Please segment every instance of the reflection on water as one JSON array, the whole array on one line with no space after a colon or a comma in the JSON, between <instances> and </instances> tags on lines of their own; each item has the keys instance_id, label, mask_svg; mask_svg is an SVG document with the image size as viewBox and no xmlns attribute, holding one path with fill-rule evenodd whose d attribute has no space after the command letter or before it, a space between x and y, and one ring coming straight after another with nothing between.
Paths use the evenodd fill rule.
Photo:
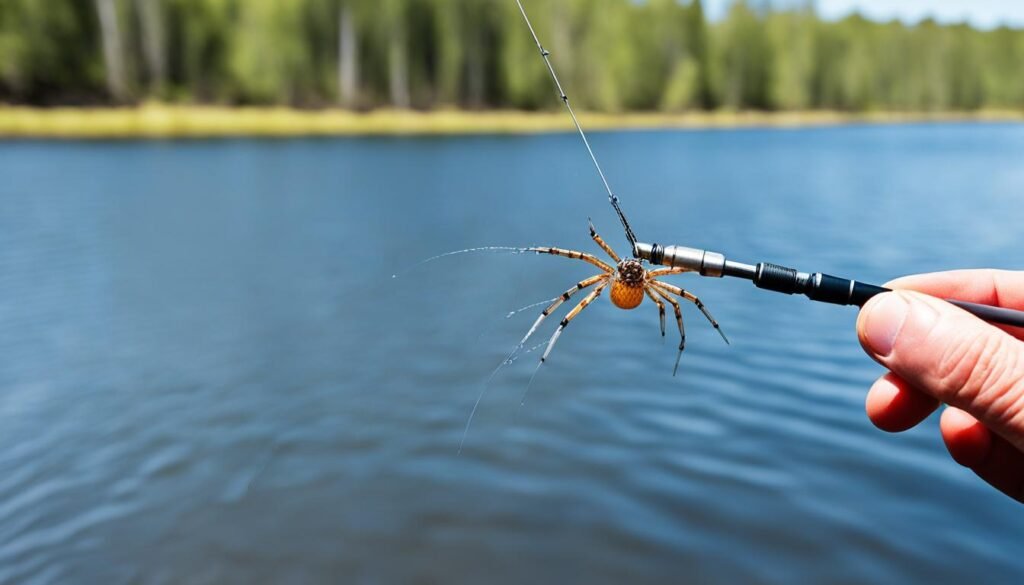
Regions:
<instances>
[{"instance_id":1,"label":"reflection on water","mask_svg":"<svg viewBox=\"0 0 1024 585\"><path fill-rule=\"evenodd\" d=\"M674 278L703 297L734 342L726 347L692 308L685 306L689 344L677 378L670 376L676 342L658 336L657 310L648 303L627 313L601 300L568 329L521 407L518 402L538 357L533 353L499 372L482 402L461 457L456 452L467 415L487 376L530 326L538 308L504 318L516 308L557 295L593 269L567 259L496 253L450 257L409 269L419 258L469 246L546 244L592 250L585 223L590 215L620 252L626 245L575 136L0 145L0 522L0 583L442 582L863 582L1016 580L1024 566L1015 547L1023 512L948 460L932 420L916 431L894 437L873 430L862 414L863 391L880 370L860 352L853 331L854 311L760 291L743 282ZM984 265L1019 267L1024 128L997 124L781 131L596 134L594 142L640 238L714 248L742 261L768 260L880 282L906 272Z\"/></svg>"}]
</instances>

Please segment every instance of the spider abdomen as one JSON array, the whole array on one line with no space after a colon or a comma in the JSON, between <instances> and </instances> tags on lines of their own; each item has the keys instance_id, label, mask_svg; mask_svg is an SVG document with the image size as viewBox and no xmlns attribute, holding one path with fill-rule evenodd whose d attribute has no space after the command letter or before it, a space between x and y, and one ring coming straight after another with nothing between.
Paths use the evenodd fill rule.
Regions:
<instances>
[{"instance_id":1,"label":"spider abdomen","mask_svg":"<svg viewBox=\"0 0 1024 585\"><path fill-rule=\"evenodd\" d=\"M641 262L635 259L629 258L619 261L611 288L610 297L613 303L618 307L626 310L635 308L641 304L644 296L644 284L646 273Z\"/></svg>"},{"instance_id":2,"label":"spider abdomen","mask_svg":"<svg viewBox=\"0 0 1024 585\"><path fill-rule=\"evenodd\" d=\"M619 308L627 310L635 308L640 305L644 297L644 289L642 284L633 284L618 280L611 284L610 298L613 304Z\"/></svg>"}]
</instances>

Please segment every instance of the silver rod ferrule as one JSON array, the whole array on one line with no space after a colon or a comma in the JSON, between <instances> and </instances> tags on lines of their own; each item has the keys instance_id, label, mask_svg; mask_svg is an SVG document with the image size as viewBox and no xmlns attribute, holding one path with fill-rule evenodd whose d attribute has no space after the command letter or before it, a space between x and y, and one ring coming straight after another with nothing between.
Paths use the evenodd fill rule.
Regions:
<instances>
[{"instance_id":1,"label":"silver rod ferrule","mask_svg":"<svg viewBox=\"0 0 1024 585\"><path fill-rule=\"evenodd\" d=\"M657 244L651 244L637 243L636 248L637 256L653 263L676 268L684 268L698 273L703 276L716 277L724 277L727 262L723 254L681 246L661 246Z\"/></svg>"}]
</instances>

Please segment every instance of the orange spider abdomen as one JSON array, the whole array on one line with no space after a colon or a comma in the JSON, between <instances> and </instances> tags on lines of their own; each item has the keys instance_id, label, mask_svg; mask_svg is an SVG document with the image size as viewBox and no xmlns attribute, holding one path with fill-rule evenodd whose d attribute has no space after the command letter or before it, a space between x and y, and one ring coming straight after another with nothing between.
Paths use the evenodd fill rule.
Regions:
<instances>
[{"instance_id":1,"label":"orange spider abdomen","mask_svg":"<svg viewBox=\"0 0 1024 585\"><path fill-rule=\"evenodd\" d=\"M611 284L610 298L613 304L618 307L626 310L633 309L640 305L644 297L644 289L642 284L632 284L617 280Z\"/></svg>"}]
</instances>

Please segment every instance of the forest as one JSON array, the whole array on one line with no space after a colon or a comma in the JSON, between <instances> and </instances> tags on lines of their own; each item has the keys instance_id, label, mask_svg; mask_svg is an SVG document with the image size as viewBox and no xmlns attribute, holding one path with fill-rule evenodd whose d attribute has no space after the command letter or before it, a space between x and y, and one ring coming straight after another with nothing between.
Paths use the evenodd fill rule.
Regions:
<instances>
[{"instance_id":1,"label":"forest","mask_svg":"<svg viewBox=\"0 0 1024 585\"><path fill-rule=\"evenodd\" d=\"M403 109L549 109L556 101L544 66L513 0L1 0L0 5L0 103L36 105L128 105L154 101L175 104L262 105L363 110L385 107ZM801 111L806 110L934 112L1024 108L1024 31L1008 28L981 31L964 24L874 22L854 14L836 22L820 19L812 3L773 10L767 2L736 0L722 19L708 20L701 0L528 0L524 2L576 105L596 112L719 110Z\"/></svg>"}]
</instances>

